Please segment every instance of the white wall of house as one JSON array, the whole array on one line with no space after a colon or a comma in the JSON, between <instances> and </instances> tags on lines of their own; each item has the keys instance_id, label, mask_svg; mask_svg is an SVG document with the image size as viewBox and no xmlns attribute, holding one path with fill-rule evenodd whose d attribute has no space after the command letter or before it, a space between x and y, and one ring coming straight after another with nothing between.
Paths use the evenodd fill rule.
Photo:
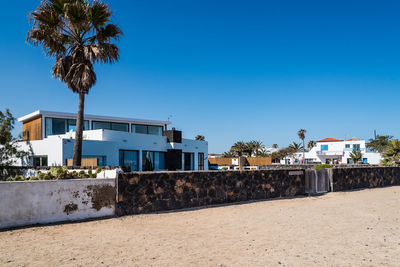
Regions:
<instances>
[{"instance_id":1,"label":"white wall of house","mask_svg":"<svg viewBox=\"0 0 400 267\"><path fill-rule=\"evenodd\" d=\"M163 136L152 135L106 130L91 130L83 132L83 136L82 155L93 156L106 156L107 165L112 166L119 166L119 150L137 150L139 158L139 170L142 170L142 151L146 151L165 152L169 149L182 149L183 152L189 152L194 153L194 162L193 169L198 171L198 153L204 153L204 169L208 170L208 141L203 141L186 139L182 139L182 143L167 143L167 137ZM44 155L48 155L48 166L56 166L65 165L66 160L73 157L73 151L75 132L70 132L66 134L50 136L42 140L30 141L29 144L21 142L20 146L25 150L30 150L35 156ZM184 158L182 155L182 165ZM20 161L18 165L23 165Z\"/></svg>"}]
</instances>

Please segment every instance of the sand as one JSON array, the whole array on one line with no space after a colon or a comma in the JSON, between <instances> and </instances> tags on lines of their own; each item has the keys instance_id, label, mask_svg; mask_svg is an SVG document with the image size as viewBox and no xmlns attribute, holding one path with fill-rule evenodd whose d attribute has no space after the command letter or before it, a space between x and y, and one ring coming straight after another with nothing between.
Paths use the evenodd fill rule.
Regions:
<instances>
[{"instance_id":1,"label":"sand","mask_svg":"<svg viewBox=\"0 0 400 267\"><path fill-rule=\"evenodd\" d=\"M169 213L131 216L86 222L36 227L0 232L0 266L44 266L75 265L105 266L109 265L140 266L299 266L309 265L320 266L400 266L400 186L348 192L331 193L321 196L274 200Z\"/></svg>"}]
</instances>

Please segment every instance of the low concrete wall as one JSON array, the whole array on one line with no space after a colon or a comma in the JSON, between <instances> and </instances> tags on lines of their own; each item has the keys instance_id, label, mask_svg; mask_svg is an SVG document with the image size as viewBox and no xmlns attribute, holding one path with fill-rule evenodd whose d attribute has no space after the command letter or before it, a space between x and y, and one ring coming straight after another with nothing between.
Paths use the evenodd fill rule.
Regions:
<instances>
[{"instance_id":1,"label":"low concrete wall","mask_svg":"<svg viewBox=\"0 0 400 267\"><path fill-rule=\"evenodd\" d=\"M64 221L71 221L115 215L115 179L72 179L70 180L23 181L19 182L0 182L0 228L4 228L34 224L41 224Z\"/></svg>"},{"instance_id":2,"label":"low concrete wall","mask_svg":"<svg viewBox=\"0 0 400 267\"><path fill-rule=\"evenodd\" d=\"M145 213L178 209L203 206L214 204L228 203L252 200L286 197L305 194L304 181L304 170L264 170L262 171L209 171L187 172L144 172L124 173L118 174L118 184L117 215L123 215Z\"/></svg>"}]
</instances>

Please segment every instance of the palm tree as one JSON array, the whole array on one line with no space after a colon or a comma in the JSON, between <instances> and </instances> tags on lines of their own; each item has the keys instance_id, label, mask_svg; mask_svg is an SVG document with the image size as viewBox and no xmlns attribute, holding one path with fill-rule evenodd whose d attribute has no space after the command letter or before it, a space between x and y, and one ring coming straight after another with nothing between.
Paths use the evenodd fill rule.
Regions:
<instances>
[{"instance_id":1,"label":"palm tree","mask_svg":"<svg viewBox=\"0 0 400 267\"><path fill-rule=\"evenodd\" d=\"M389 143L393 137L393 136L386 135L388 136L381 136L377 135L376 138L372 139L369 139L369 142L366 144L367 148L371 149L373 151L381 153L384 152L389 145Z\"/></svg>"},{"instance_id":2,"label":"palm tree","mask_svg":"<svg viewBox=\"0 0 400 267\"><path fill-rule=\"evenodd\" d=\"M278 144L274 144L273 143L272 148L276 148L274 149L278 148Z\"/></svg>"},{"instance_id":3,"label":"palm tree","mask_svg":"<svg viewBox=\"0 0 400 267\"><path fill-rule=\"evenodd\" d=\"M112 63L119 60L119 48L112 42L118 40L122 33L120 29L115 25L110 23L111 13L109 6L98 1L89 2L88 0L43 0L36 10L30 13L30 18L32 22L32 27L27 34L27 41L35 46L41 45L45 53L48 57L55 58L56 62L52 69L52 75L60 80L68 86L68 88L79 95L79 105L76 124L76 132L74 145L73 166L81 166L82 146L82 139L84 111L84 102L85 96L96 82L96 75L93 68L93 64L97 62L104 63Z\"/></svg>"},{"instance_id":4,"label":"palm tree","mask_svg":"<svg viewBox=\"0 0 400 267\"><path fill-rule=\"evenodd\" d=\"M289 148L294 152L298 152L304 148L302 147L301 143L293 142L293 143L289 145Z\"/></svg>"},{"instance_id":5,"label":"palm tree","mask_svg":"<svg viewBox=\"0 0 400 267\"><path fill-rule=\"evenodd\" d=\"M246 143L242 141L239 141L233 144L230 151L234 153L239 156L241 156L248 153L248 147Z\"/></svg>"},{"instance_id":6,"label":"palm tree","mask_svg":"<svg viewBox=\"0 0 400 267\"><path fill-rule=\"evenodd\" d=\"M263 143L260 141L253 140L249 142L247 142L247 144L248 152L249 156L255 155L258 156L262 151L262 150L264 147Z\"/></svg>"},{"instance_id":7,"label":"palm tree","mask_svg":"<svg viewBox=\"0 0 400 267\"><path fill-rule=\"evenodd\" d=\"M198 135L194 138L196 139L194 140L205 141L205 137L202 135Z\"/></svg>"},{"instance_id":8,"label":"palm tree","mask_svg":"<svg viewBox=\"0 0 400 267\"><path fill-rule=\"evenodd\" d=\"M361 151L357 150L353 150L349 155L353 162L355 164L361 161L362 159L362 155Z\"/></svg>"},{"instance_id":9,"label":"palm tree","mask_svg":"<svg viewBox=\"0 0 400 267\"><path fill-rule=\"evenodd\" d=\"M307 145L307 148L311 149L310 150L314 147L316 146L316 142L312 140L310 140Z\"/></svg>"},{"instance_id":10,"label":"palm tree","mask_svg":"<svg viewBox=\"0 0 400 267\"><path fill-rule=\"evenodd\" d=\"M397 139L396 139L389 141L389 142L388 146L386 150L383 154L384 160L387 164L399 164L400 162L400 141Z\"/></svg>"},{"instance_id":11,"label":"palm tree","mask_svg":"<svg viewBox=\"0 0 400 267\"><path fill-rule=\"evenodd\" d=\"M305 159L305 133L308 132L304 129L301 129L298 131L298 135L301 140L302 140L303 144L302 151L303 149L303 158L302 162L304 163Z\"/></svg>"}]
</instances>

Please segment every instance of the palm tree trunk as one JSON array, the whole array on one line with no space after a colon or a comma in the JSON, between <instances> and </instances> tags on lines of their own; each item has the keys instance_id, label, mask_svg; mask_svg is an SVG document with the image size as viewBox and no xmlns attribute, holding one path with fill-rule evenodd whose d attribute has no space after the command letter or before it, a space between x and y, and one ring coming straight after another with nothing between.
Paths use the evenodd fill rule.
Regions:
<instances>
[{"instance_id":1,"label":"palm tree trunk","mask_svg":"<svg viewBox=\"0 0 400 267\"><path fill-rule=\"evenodd\" d=\"M305 141L303 138L302 142L303 140L303 159L302 164L305 164Z\"/></svg>"},{"instance_id":2,"label":"palm tree trunk","mask_svg":"<svg viewBox=\"0 0 400 267\"><path fill-rule=\"evenodd\" d=\"M84 114L84 103L85 97L84 93L79 93L79 104L77 117L76 126L76 130L74 146L73 157L73 166L81 166L82 150L82 138L83 134Z\"/></svg>"}]
</instances>

